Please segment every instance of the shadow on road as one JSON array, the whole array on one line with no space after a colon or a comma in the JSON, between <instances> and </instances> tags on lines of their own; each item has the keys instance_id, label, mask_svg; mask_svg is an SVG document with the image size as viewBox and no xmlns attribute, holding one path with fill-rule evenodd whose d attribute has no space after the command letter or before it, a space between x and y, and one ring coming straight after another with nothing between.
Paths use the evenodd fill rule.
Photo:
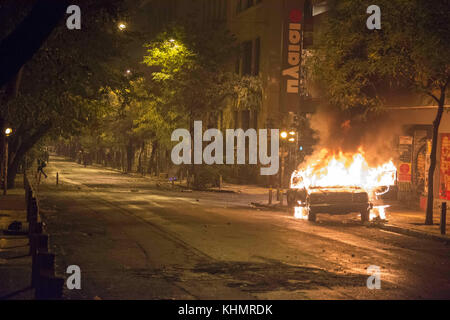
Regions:
<instances>
[{"instance_id":1,"label":"shadow on road","mask_svg":"<svg viewBox=\"0 0 450 320\"><path fill-rule=\"evenodd\" d=\"M329 272L318 268L305 267L288 265L275 260L271 260L260 257L268 262L217 262L209 264L196 266L193 271L199 273L204 273L212 275L220 275L229 277L230 281L228 287L240 287L242 291L255 292L263 292L279 290L293 291L300 290L312 290L327 287L329 288L342 286L351 287L366 287L367 276L356 274L341 274Z\"/></svg>"}]
</instances>

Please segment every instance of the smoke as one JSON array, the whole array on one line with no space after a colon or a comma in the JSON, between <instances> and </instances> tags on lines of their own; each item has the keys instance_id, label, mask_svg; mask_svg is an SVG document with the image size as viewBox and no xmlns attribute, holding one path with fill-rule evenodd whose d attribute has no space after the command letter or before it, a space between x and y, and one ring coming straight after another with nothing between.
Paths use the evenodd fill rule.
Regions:
<instances>
[{"instance_id":1,"label":"smoke","mask_svg":"<svg viewBox=\"0 0 450 320\"><path fill-rule=\"evenodd\" d=\"M311 128L315 131L315 137L319 142L314 149L314 153L306 159L306 163L309 164L323 157L323 153L319 156L321 150L326 149L329 151L329 155L337 154L341 152L345 154L353 154L362 150L367 161L370 166L377 166L391 160L396 160L397 154L394 149L394 139L396 135L402 134L402 128L395 119L386 112L370 113L364 115L360 110L338 111L334 110L330 107L324 107L313 115L310 121Z\"/></svg>"}]
</instances>

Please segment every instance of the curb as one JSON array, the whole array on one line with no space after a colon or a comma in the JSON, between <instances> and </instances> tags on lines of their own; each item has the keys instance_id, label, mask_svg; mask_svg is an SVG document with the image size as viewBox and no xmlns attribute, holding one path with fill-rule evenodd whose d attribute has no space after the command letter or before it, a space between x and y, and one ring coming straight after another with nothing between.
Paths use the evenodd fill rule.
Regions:
<instances>
[{"instance_id":1,"label":"curb","mask_svg":"<svg viewBox=\"0 0 450 320\"><path fill-rule=\"evenodd\" d=\"M279 204L275 204L269 205L253 202L251 202L250 205L252 209L258 209L266 211L288 212L289 212L289 207L285 206L280 206Z\"/></svg>"},{"instance_id":2,"label":"curb","mask_svg":"<svg viewBox=\"0 0 450 320\"><path fill-rule=\"evenodd\" d=\"M231 190L221 189L223 190L211 189L207 189L203 191L214 193L221 193L236 194L241 193L236 191ZM198 190L201 191L203 190Z\"/></svg>"},{"instance_id":3,"label":"curb","mask_svg":"<svg viewBox=\"0 0 450 320\"><path fill-rule=\"evenodd\" d=\"M396 225L384 224L379 224L375 225L370 226L376 228L404 235L411 236L419 238L433 240L443 242L446 244L450 244L450 237L433 234L428 233L397 226Z\"/></svg>"}]
</instances>

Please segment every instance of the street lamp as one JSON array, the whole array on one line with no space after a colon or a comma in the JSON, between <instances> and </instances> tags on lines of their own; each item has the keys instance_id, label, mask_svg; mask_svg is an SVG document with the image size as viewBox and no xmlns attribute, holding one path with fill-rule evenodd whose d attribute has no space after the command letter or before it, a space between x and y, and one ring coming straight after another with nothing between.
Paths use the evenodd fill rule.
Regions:
<instances>
[{"instance_id":1,"label":"street lamp","mask_svg":"<svg viewBox=\"0 0 450 320\"><path fill-rule=\"evenodd\" d=\"M172 48L177 49L179 48L179 45L175 39L172 38L167 41L170 43L170 44Z\"/></svg>"},{"instance_id":2,"label":"street lamp","mask_svg":"<svg viewBox=\"0 0 450 320\"><path fill-rule=\"evenodd\" d=\"M282 139L286 139L288 137L288 133L285 131L283 131L283 133L282 131L280 135Z\"/></svg>"},{"instance_id":3,"label":"street lamp","mask_svg":"<svg viewBox=\"0 0 450 320\"><path fill-rule=\"evenodd\" d=\"M120 31L122 31L126 29L127 27L125 23L119 23L118 27Z\"/></svg>"},{"instance_id":4,"label":"street lamp","mask_svg":"<svg viewBox=\"0 0 450 320\"><path fill-rule=\"evenodd\" d=\"M8 138L12 133L13 132L12 128L8 127L4 130L5 137L4 140L4 155L3 159L4 163L3 168L4 168L3 177L4 181L3 182L3 195L7 195L7 186L8 166Z\"/></svg>"}]
</instances>

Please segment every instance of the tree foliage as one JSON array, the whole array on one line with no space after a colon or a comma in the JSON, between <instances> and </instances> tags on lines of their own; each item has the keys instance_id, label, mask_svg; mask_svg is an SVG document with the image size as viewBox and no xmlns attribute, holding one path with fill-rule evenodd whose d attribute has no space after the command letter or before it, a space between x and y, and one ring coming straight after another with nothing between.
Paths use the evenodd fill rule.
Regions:
<instances>
[{"instance_id":1,"label":"tree foliage","mask_svg":"<svg viewBox=\"0 0 450 320\"><path fill-rule=\"evenodd\" d=\"M147 54L144 58L144 63L148 66L153 68L152 78L156 85L156 94L164 107L186 115L186 120L191 121L204 119L205 115L216 115L226 106L226 102L235 101L241 101L236 106L244 108L261 104L261 87L259 78L241 78L233 72L233 62L239 50L234 37L221 27L203 28L193 25L189 26L174 26L159 34L155 40L147 44Z\"/></svg>"},{"instance_id":2,"label":"tree foliage","mask_svg":"<svg viewBox=\"0 0 450 320\"><path fill-rule=\"evenodd\" d=\"M366 25L367 15L366 10L372 2L364 0L331 0L327 17L318 35L318 41L313 66L315 76L325 89L330 104L337 108L365 114L382 110L387 105L386 92L393 89L406 89L410 92L428 97L438 105L438 111L433 126L433 134L430 167L428 178L428 202L426 224L433 224L433 188L438 134L450 81L450 34L448 1L433 0L429 1L415 0L381 0L376 3L381 8L381 30L367 30Z\"/></svg>"},{"instance_id":3,"label":"tree foliage","mask_svg":"<svg viewBox=\"0 0 450 320\"><path fill-rule=\"evenodd\" d=\"M326 89L329 100L332 104L341 108L363 108L364 111L377 109L385 103L384 94L387 88L398 87L412 89L416 92L424 93L434 98L438 98L442 86L448 82L449 74L449 59L448 55L450 43L449 38L448 9L443 1L398 0L394 1L382 0L376 3L381 9L381 30L368 30L366 26L367 15L366 10L371 3L364 0L347 1L329 1L330 10L318 34L314 67L316 77Z\"/></svg>"},{"instance_id":4,"label":"tree foliage","mask_svg":"<svg viewBox=\"0 0 450 320\"><path fill-rule=\"evenodd\" d=\"M105 93L104 86L119 87L125 82L121 61L127 61L123 48L126 40L117 28L118 17L122 11L121 1L104 1L84 0L78 3L82 8L82 30L68 30L64 19L54 30L33 57L23 68L18 95L9 95L7 86L0 89L1 116L14 128L14 135L10 136L9 169L9 185L13 185L15 173L23 156L45 135L67 136L79 133L92 121L101 114L101 100ZM22 19L21 10L27 11L33 3L21 1L17 2L11 1L1 8L7 8L18 15L9 15L5 23L11 25L7 30L14 30L14 26L18 25ZM8 34L2 34L3 39Z\"/></svg>"}]
</instances>

